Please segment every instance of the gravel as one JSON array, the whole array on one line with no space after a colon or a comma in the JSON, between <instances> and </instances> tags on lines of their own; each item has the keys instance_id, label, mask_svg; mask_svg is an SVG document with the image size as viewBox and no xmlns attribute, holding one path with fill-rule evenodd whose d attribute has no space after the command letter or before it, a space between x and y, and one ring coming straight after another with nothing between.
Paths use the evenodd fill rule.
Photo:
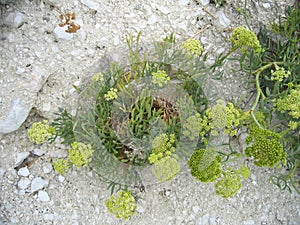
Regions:
<instances>
[{"instance_id":1,"label":"gravel","mask_svg":"<svg viewBox=\"0 0 300 225\"><path fill-rule=\"evenodd\" d=\"M45 118L51 120L58 107L65 108L75 116L78 94L71 85L83 87L92 74L107 66L107 61L117 61L125 63L126 43L125 39L131 32L134 36L141 30L142 45L149 48L153 42L173 33L179 41L195 36L200 39L212 56L207 60L211 60L219 53L230 47L228 41L230 28L245 24L243 18L235 10L245 4L240 1L234 0L217 10L208 0L143 1L133 0L104 1L94 0L49 0L45 1L35 0L13 1L1 0L0 37L1 66L0 71L0 194L0 224L128 224L189 224L244 225L259 224L277 225L281 224L298 225L300 220L300 212L299 195L280 190L267 180L276 170L254 167L250 162L251 176L234 198L224 199L214 194L213 185L196 182L187 170L183 170L172 182L148 185L145 192L139 193L137 216L127 221L118 220L105 209L105 201L110 195L107 185L92 171L74 168L63 176L54 173L50 159L57 157L65 157L67 153L65 146L57 144L53 145L35 145L28 140L27 130L33 122ZM294 1L267 0L263 1L247 1L249 22L253 31L257 32L260 22L267 25L284 12L284 7ZM230 69L233 65L227 62L222 81L211 80L209 89L221 99L234 99L245 93L246 80L239 76L233 75ZM77 14L76 23L81 26L77 33L71 34L64 32L64 28L58 26L60 14L57 8L64 12L73 11ZM37 156L25 166L19 167L30 154ZM202 28L207 28L200 34L196 35ZM51 2L58 8L50 7Z\"/></svg>"}]
</instances>

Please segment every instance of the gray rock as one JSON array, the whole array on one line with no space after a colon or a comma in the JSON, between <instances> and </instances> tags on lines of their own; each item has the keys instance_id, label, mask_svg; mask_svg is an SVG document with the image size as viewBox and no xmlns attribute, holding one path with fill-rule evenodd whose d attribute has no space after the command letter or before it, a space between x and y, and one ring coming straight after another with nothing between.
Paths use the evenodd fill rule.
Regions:
<instances>
[{"instance_id":1,"label":"gray rock","mask_svg":"<svg viewBox=\"0 0 300 225\"><path fill-rule=\"evenodd\" d=\"M41 201L46 202L50 201L50 198L47 192L43 191L39 191L38 194L38 199Z\"/></svg>"},{"instance_id":2,"label":"gray rock","mask_svg":"<svg viewBox=\"0 0 300 225\"><path fill-rule=\"evenodd\" d=\"M30 179L25 177L26 178L21 178L18 183L17 185L19 189L20 188L22 190L23 190L29 187L30 183L31 183Z\"/></svg>"},{"instance_id":3,"label":"gray rock","mask_svg":"<svg viewBox=\"0 0 300 225\"><path fill-rule=\"evenodd\" d=\"M31 154L28 152L22 152L17 155L17 159L15 165L15 167L17 167Z\"/></svg>"},{"instance_id":4,"label":"gray rock","mask_svg":"<svg viewBox=\"0 0 300 225\"><path fill-rule=\"evenodd\" d=\"M71 40L73 38L73 34L71 33L69 33L65 32L66 28L65 27L61 27L57 26L56 28L55 26L54 33L56 40Z\"/></svg>"},{"instance_id":5,"label":"gray rock","mask_svg":"<svg viewBox=\"0 0 300 225\"><path fill-rule=\"evenodd\" d=\"M0 168L0 177L2 177L4 175L5 171L3 168Z\"/></svg>"},{"instance_id":6,"label":"gray rock","mask_svg":"<svg viewBox=\"0 0 300 225\"><path fill-rule=\"evenodd\" d=\"M97 1L89 0L81 0L81 3L85 5L91 9L95 10L99 10L100 6L100 5Z\"/></svg>"},{"instance_id":7,"label":"gray rock","mask_svg":"<svg viewBox=\"0 0 300 225\"><path fill-rule=\"evenodd\" d=\"M17 28L23 25L24 21L24 17L22 13L17 11L16 12L12 12L7 15L3 20L3 24L10 27L14 27Z\"/></svg>"},{"instance_id":8,"label":"gray rock","mask_svg":"<svg viewBox=\"0 0 300 225\"><path fill-rule=\"evenodd\" d=\"M148 20L148 24L150 25L155 24L158 20L157 16L153 14L153 15L150 16Z\"/></svg>"},{"instance_id":9,"label":"gray rock","mask_svg":"<svg viewBox=\"0 0 300 225\"><path fill-rule=\"evenodd\" d=\"M25 177L29 176L30 173L27 167L23 167L18 170L18 175L21 176Z\"/></svg>"},{"instance_id":10,"label":"gray rock","mask_svg":"<svg viewBox=\"0 0 300 225\"><path fill-rule=\"evenodd\" d=\"M47 174L48 173L50 173L53 169L52 164L50 163L46 163L43 167L43 172Z\"/></svg>"},{"instance_id":11,"label":"gray rock","mask_svg":"<svg viewBox=\"0 0 300 225\"><path fill-rule=\"evenodd\" d=\"M49 181L47 180L45 180L39 177L37 177L33 179L31 183L31 193L38 191L49 185Z\"/></svg>"}]
</instances>

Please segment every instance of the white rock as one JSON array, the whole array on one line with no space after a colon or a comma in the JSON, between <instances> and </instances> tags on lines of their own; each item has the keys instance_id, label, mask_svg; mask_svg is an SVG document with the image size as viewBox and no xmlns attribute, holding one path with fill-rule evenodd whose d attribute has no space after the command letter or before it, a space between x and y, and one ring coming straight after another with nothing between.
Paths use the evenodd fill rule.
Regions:
<instances>
[{"instance_id":1,"label":"white rock","mask_svg":"<svg viewBox=\"0 0 300 225\"><path fill-rule=\"evenodd\" d=\"M68 151L66 150L57 150L55 151L51 151L46 154L48 156L51 158L64 158L68 156Z\"/></svg>"},{"instance_id":2,"label":"white rock","mask_svg":"<svg viewBox=\"0 0 300 225\"><path fill-rule=\"evenodd\" d=\"M220 12L219 10L216 14L217 19L218 17L218 21L222 28L225 28L229 26L231 21L227 18L222 10Z\"/></svg>"},{"instance_id":3,"label":"white rock","mask_svg":"<svg viewBox=\"0 0 300 225\"><path fill-rule=\"evenodd\" d=\"M31 183L31 193L35 192L44 188L45 186L46 188L49 184L49 181L47 180L45 180L39 177L37 177L33 179Z\"/></svg>"},{"instance_id":4,"label":"white rock","mask_svg":"<svg viewBox=\"0 0 300 225\"><path fill-rule=\"evenodd\" d=\"M197 219L197 223L195 224L200 225L207 225L209 221L209 214L205 214L205 215Z\"/></svg>"},{"instance_id":5,"label":"white rock","mask_svg":"<svg viewBox=\"0 0 300 225\"><path fill-rule=\"evenodd\" d=\"M17 74L19 75L25 72L25 69L23 68L17 67L16 75Z\"/></svg>"},{"instance_id":6,"label":"white rock","mask_svg":"<svg viewBox=\"0 0 300 225\"><path fill-rule=\"evenodd\" d=\"M17 11L16 12L12 12L7 15L7 17L5 17L3 21L4 25L5 25L17 28L23 25L24 21L23 22L24 17L22 13Z\"/></svg>"},{"instance_id":7,"label":"white rock","mask_svg":"<svg viewBox=\"0 0 300 225\"><path fill-rule=\"evenodd\" d=\"M2 177L4 175L5 171L3 168L0 168L0 177Z\"/></svg>"},{"instance_id":8,"label":"white rock","mask_svg":"<svg viewBox=\"0 0 300 225\"><path fill-rule=\"evenodd\" d=\"M155 24L158 20L157 16L153 14L153 15L150 16L148 20L148 24L150 25Z\"/></svg>"},{"instance_id":9,"label":"white rock","mask_svg":"<svg viewBox=\"0 0 300 225\"><path fill-rule=\"evenodd\" d=\"M62 183L63 181L64 183L65 177L61 175L60 176L59 174L57 178L58 180L58 181Z\"/></svg>"},{"instance_id":10,"label":"white rock","mask_svg":"<svg viewBox=\"0 0 300 225\"><path fill-rule=\"evenodd\" d=\"M50 173L53 169L52 164L50 163L46 163L43 167L43 172L47 174L48 173Z\"/></svg>"},{"instance_id":11,"label":"white rock","mask_svg":"<svg viewBox=\"0 0 300 225\"><path fill-rule=\"evenodd\" d=\"M100 5L97 1L89 0L81 0L81 3L85 5L91 9L95 10L99 10L100 6Z\"/></svg>"},{"instance_id":12,"label":"white rock","mask_svg":"<svg viewBox=\"0 0 300 225\"><path fill-rule=\"evenodd\" d=\"M56 40L71 40L73 38L73 34L71 33L69 33L65 32L66 28L64 27L57 26L56 28L55 26L54 33Z\"/></svg>"},{"instance_id":13,"label":"white rock","mask_svg":"<svg viewBox=\"0 0 300 225\"><path fill-rule=\"evenodd\" d=\"M183 6L187 5L190 1L191 0L179 0L179 4L182 6Z\"/></svg>"},{"instance_id":14,"label":"white rock","mask_svg":"<svg viewBox=\"0 0 300 225\"><path fill-rule=\"evenodd\" d=\"M43 191L39 191L38 194L38 198L40 201L47 202L51 199L50 198L47 192Z\"/></svg>"},{"instance_id":15,"label":"white rock","mask_svg":"<svg viewBox=\"0 0 300 225\"><path fill-rule=\"evenodd\" d=\"M255 223L255 221L253 220L248 220L244 222L244 225L254 225Z\"/></svg>"},{"instance_id":16,"label":"white rock","mask_svg":"<svg viewBox=\"0 0 300 225\"><path fill-rule=\"evenodd\" d=\"M19 181L17 185L19 186L17 187L23 190L29 187L29 186L31 182L29 178L24 178L22 177Z\"/></svg>"},{"instance_id":17,"label":"white rock","mask_svg":"<svg viewBox=\"0 0 300 225\"><path fill-rule=\"evenodd\" d=\"M192 209L194 213L198 213L200 209L200 207L198 206L193 206Z\"/></svg>"},{"instance_id":18,"label":"white rock","mask_svg":"<svg viewBox=\"0 0 300 225\"><path fill-rule=\"evenodd\" d=\"M41 148L39 149L35 149L31 152L35 155L40 156L44 155L47 151L45 148Z\"/></svg>"},{"instance_id":19,"label":"white rock","mask_svg":"<svg viewBox=\"0 0 300 225\"><path fill-rule=\"evenodd\" d=\"M4 120L5 121L0 121L0 133L9 133L18 129L20 126L25 120L26 119L31 108L32 107L29 108L26 103L24 103L23 99L17 98L12 101L10 109Z\"/></svg>"},{"instance_id":20,"label":"white rock","mask_svg":"<svg viewBox=\"0 0 300 225\"><path fill-rule=\"evenodd\" d=\"M19 166L30 154L29 152L20 152L22 153L18 153L17 158L15 165L15 167Z\"/></svg>"},{"instance_id":21,"label":"white rock","mask_svg":"<svg viewBox=\"0 0 300 225\"><path fill-rule=\"evenodd\" d=\"M205 6L208 5L210 1L208 0L200 0L200 1L204 7Z\"/></svg>"},{"instance_id":22,"label":"white rock","mask_svg":"<svg viewBox=\"0 0 300 225\"><path fill-rule=\"evenodd\" d=\"M164 14L166 15L170 13L170 11L167 7L158 5L155 7Z\"/></svg>"},{"instance_id":23,"label":"white rock","mask_svg":"<svg viewBox=\"0 0 300 225\"><path fill-rule=\"evenodd\" d=\"M23 167L18 170L18 175L21 176L25 177L29 176L30 173L27 167Z\"/></svg>"}]
</instances>

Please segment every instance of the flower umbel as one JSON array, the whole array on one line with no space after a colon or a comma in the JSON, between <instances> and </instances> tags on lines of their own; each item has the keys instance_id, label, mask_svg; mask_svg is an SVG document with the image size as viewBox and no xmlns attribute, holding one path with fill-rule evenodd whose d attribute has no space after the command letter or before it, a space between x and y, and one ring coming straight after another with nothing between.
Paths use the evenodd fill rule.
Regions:
<instances>
[{"instance_id":1,"label":"flower umbel","mask_svg":"<svg viewBox=\"0 0 300 225\"><path fill-rule=\"evenodd\" d=\"M152 168L152 172L160 182L168 181L172 179L177 175L180 170L180 164L174 155L172 156L167 156L163 158L162 158L155 162L153 167Z\"/></svg>"},{"instance_id":2,"label":"flower umbel","mask_svg":"<svg viewBox=\"0 0 300 225\"><path fill-rule=\"evenodd\" d=\"M83 143L79 142L74 142L71 144L71 148L69 150L69 154L68 158L72 163L76 165L76 167L85 167L92 159L93 154L94 150L92 149L91 145L87 145Z\"/></svg>"},{"instance_id":3,"label":"flower umbel","mask_svg":"<svg viewBox=\"0 0 300 225\"><path fill-rule=\"evenodd\" d=\"M132 216L136 215L136 211L137 207L136 202L132 194L129 190L125 191L120 191L117 193L117 197L116 197L112 195L110 198L111 199L106 200L105 204L110 213L114 214L117 218L121 218L126 220L130 218L130 216Z\"/></svg>"},{"instance_id":4,"label":"flower umbel","mask_svg":"<svg viewBox=\"0 0 300 225\"><path fill-rule=\"evenodd\" d=\"M72 164L68 161L64 159L60 159L57 158L53 159L53 163L52 164L55 171L62 175L64 175L68 170Z\"/></svg>"},{"instance_id":5,"label":"flower umbel","mask_svg":"<svg viewBox=\"0 0 300 225\"><path fill-rule=\"evenodd\" d=\"M117 89L115 88L109 88L111 89L107 92L108 93L104 95L104 98L108 101L116 99L118 97L117 93Z\"/></svg>"},{"instance_id":6,"label":"flower umbel","mask_svg":"<svg viewBox=\"0 0 300 225\"><path fill-rule=\"evenodd\" d=\"M186 40L186 41L182 43L182 47L194 55L198 55L201 56L203 52L204 49L199 40L191 39L190 39Z\"/></svg>"},{"instance_id":7,"label":"flower umbel","mask_svg":"<svg viewBox=\"0 0 300 225\"><path fill-rule=\"evenodd\" d=\"M50 127L48 124L48 121L45 120L41 122L37 122L33 123L32 127L28 130L28 135L31 142L34 142L38 144L41 144L47 141L49 137L50 137L53 135L54 131L54 127Z\"/></svg>"},{"instance_id":8,"label":"flower umbel","mask_svg":"<svg viewBox=\"0 0 300 225\"><path fill-rule=\"evenodd\" d=\"M204 182L212 182L216 180L221 174L222 170L221 165L221 157L217 155L213 149L200 149L193 152L195 153L192 154L188 163L190 168L191 168L191 174L198 180Z\"/></svg>"},{"instance_id":9,"label":"flower umbel","mask_svg":"<svg viewBox=\"0 0 300 225\"><path fill-rule=\"evenodd\" d=\"M243 52L247 52L249 50L247 49L252 49L257 53L261 53L263 50L255 34L251 31L241 26L240 26L236 28L235 28L230 38L230 40L232 43L234 48L241 48L242 53Z\"/></svg>"},{"instance_id":10,"label":"flower umbel","mask_svg":"<svg viewBox=\"0 0 300 225\"><path fill-rule=\"evenodd\" d=\"M158 84L159 87L161 87L165 84L167 84L167 83L170 79L170 78L166 73L166 72L162 70L158 70L157 72L153 72L152 74L153 78L152 76L152 81L154 84Z\"/></svg>"},{"instance_id":11,"label":"flower umbel","mask_svg":"<svg viewBox=\"0 0 300 225\"><path fill-rule=\"evenodd\" d=\"M289 71L284 71L286 70L282 67L278 67L275 63L275 69L277 70L273 71L275 70L271 70L271 80L273 80L277 81L282 82L284 78L286 78L292 73Z\"/></svg>"}]
</instances>

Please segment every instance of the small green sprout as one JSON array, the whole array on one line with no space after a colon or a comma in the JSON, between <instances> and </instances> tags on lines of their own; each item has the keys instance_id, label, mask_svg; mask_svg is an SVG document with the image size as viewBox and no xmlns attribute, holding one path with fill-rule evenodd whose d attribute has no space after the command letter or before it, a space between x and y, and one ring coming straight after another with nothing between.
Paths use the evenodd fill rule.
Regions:
<instances>
[{"instance_id":1,"label":"small green sprout","mask_svg":"<svg viewBox=\"0 0 300 225\"><path fill-rule=\"evenodd\" d=\"M231 43L232 41L233 47L234 48L241 48L241 52L246 53L249 49L253 49L256 53L261 53L263 50L258 40L256 34L251 31L241 26L239 26L233 30L233 32L230 38Z\"/></svg>"},{"instance_id":2,"label":"small green sprout","mask_svg":"<svg viewBox=\"0 0 300 225\"><path fill-rule=\"evenodd\" d=\"M111 89L107 92L108 93L104 95L104 98L108 101L112 100L117 99L118 95L117 94L117 89L115 88L109 88Z\"/></svg>"},{"instance_id":3,"label":"small green sprout","mask_svg":"<svg viewBox=\"0 0 300 225\"><path fill-rule=\"evenodd\" d=\"M53 134L55 130L54 127L49 126L47 120L43 120L42 122L37 122L33 123L32 127L28 130L28 135L31 142L34 142L38 144L41 144L48 141L48 140Z\"/></svg>"},{"instance_id":4,"label":"small green sprout","mask_svg":"<svg viewBox=\"0 0 300 225\"><path fill-rule=\"evenodd\" d=\"M122 190L117 193L117 197L116 197L112 195L110 198L111 199L106 200L105 204L109 212L113 214L118 218L121 218L127 220L132 216L136 215L136 211L137 207L135 199L132 195L131 191L127 190L127 191Z\"/></svg>"},{"instance_id":5,"label":"small green sprout","mask_svg":"<svg viewBox=\"0 0 300 225\"><path fill-rule=\"evenodd\" d=\"M186 50L193 55L197 55L201 56L204 50L204 47L202 46L200 41L198 40L193 39L190 39L186 40L186 41L182 43L182 47Z\"/></svg>"},{"instance_id":6,"label":"small green sprout","mask_svg":"<svg viewBox=\"0 0 300 225\"><path fill-rule=\"evenodd\" d=\"M200 149L193 152L195 153L192 154L188 163L191 170L191 174L198 180L202 182L212 182L216 180L221 174L222 170L221 163L221 156L216 155L215 151L212 149Z\"/></svg>"},{"instance_id":7,"label":"small green sprout","mask_svg":"<svg viewBox=\"0 0 300 225\"><path fill-rule=\"evenodd\" d=\"M157 72L152 72L152 77L153 75L152 80L153 84L158 84L159 87L161 87L165 84L167 84L167 83L170 79L170 78L166 73L166 72L162 70L158 70Z\"/></svg>"},{"instance_id":8,"label":"small green sprout","mask_svg":"<svg viewBox=\"0 0 300 225\"><path fill-rule=\"evenodd\" d=\"M91 145L87 145L83 143L79 142L74 142L71 144L71 148L69 149L69 153L68 158L72 163L76 165L76 167L85 167L92 159L93 154L94 150L92 149Z\"/></svg>"},{"instance_id":9,"label":"small green sprout","mask_svg":"<svg viewBox=\"0 0 300 225\"><path fill-rule=\"evenodd\" d=\"M64 159L60 159L57 158L53 159L53 163L52 164L55 171L62 175L63 175L68 171L72 164L72 162L71 164L68 160Z\"/></svg>"}]
</instances>

